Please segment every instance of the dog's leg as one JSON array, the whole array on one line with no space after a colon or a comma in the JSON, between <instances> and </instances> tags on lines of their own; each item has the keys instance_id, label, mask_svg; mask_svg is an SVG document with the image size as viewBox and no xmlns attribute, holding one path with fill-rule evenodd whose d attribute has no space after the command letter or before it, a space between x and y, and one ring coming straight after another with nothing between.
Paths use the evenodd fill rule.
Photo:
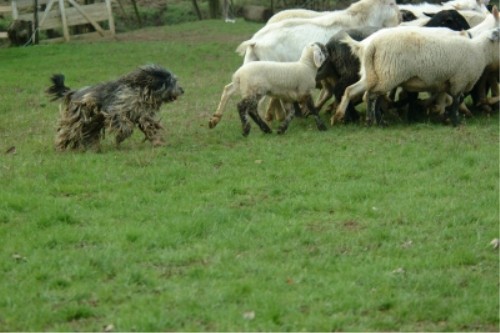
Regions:
<instances>
[{"instance_id":1,"label":"dog's leg","mask_svg":"<svg viewBox=\"0 0 500 333\"><path fill-rule=\"evenodd\" d=\"M150 141L155 146L161 146L165 144L161 133L163 129L162 125L156 120L152 116L144 116L139 119L138 124L139 129L144 133L145 139Z\"/></svg>"},{"instance_id":2,"label":"dog's leg","mask_svg":"<svg viewBox=\"0 0 500 333\"><path fill-rule=\"evenodd\" d=\"M84 125L82 130L83 136L83 144L86 148L90 147L94 147L98 152L100 149L100 141L103 135L104 135L105 117L102 113L99 113L94 116Z\"/></svg>"},{"instance_id":3,"label":"dog's leg","mask_svg":"<svg viewBox=\"0 0 500 333\"><path fill-rule=\"evenodd\" d=\"M134 127L134 123L122 114L113 113L115 114L109 115L106 118L106 127L110 129L115 135L115 140L117 146L126 139L132 135Z\"/></svg>"},{"instance_id":4,"label":"dog's leg","mask_svg":"<svg viewBox=\"0 0 500 333\"><path fill-rule=\"evenodd\" d=\"M77 149L81 147L83 143L83 132L84 118L82 115L81 105L70 103L64 106L64 110L61 108L59 123L55 144L57 150L62 151L69 149Z\"/></svg>"}]
</instances>

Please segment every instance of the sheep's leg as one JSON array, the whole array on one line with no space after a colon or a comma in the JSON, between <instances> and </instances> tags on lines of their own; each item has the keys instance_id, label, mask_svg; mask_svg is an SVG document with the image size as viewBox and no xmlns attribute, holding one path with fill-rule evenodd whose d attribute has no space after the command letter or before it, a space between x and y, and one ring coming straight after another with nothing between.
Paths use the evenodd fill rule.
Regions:
<instances>
[{"instance_id":1,"label":"sheep's leg","mask_svg":"<svg viewBox=\"0 0 500 333\"><path fill-rule=\"evenodd\" d=\"M408 111L407 120L410 123L418 121L419 108L418 107L418 92L407 92Z\"/></svg>"},{"instance_id":2,"label":"sheep's leg","mask_svg":"<svg viewBox=\"0 0 500 333\"><path fill-rule=\"evenodd\" d=\"M463 98L462 94L458 94L458 95L452 95L453 101L450 107L452 126L456 126L460 124L459 113L459 106L462 102Z\"/></svg>"},{"instance_id":3,"label":"sheep's leg","mask_svg":"<svg viewBox=\"0 0 500 333\"><path fill-rule=\"evenodd\" d=\"M382 118L381 110L380 106L381 96L378 95L373 93L368 93L367 99L366 122L367 125L369 126L373 125L374 120L376 124L380 126L384 125Z\"/></svg>"},{"instance_id":4,"label":"sheep's leg","mask_svg":"<svg viewBox=\"0 0 500 333\"><path fill-rule=\"evenodd\" d=\"M216 111L212 116L212 117L209 122L209 128L214 128L219 122L225 109L228 100L231 95L235 92L236 88L234 85L234 83L230 83L224 87L223 94L222 94L220 102Z\"/></svg>"},{"instance_id":5,"label":"sheep's leg","mask_svg":"<svg viewBox=\"0 0 500 333\"><path fill-rule=\"evenodd\" d=\"M312 97L311 95L308 95L305 101L306 105L309 110L311 115L314 117L318 130L323 131L327 130L326 126L319 115L318 109L315 108Z\"/></svg>"},{"instance_id":6,"label":"sheep's leg","mask_svg":"<svg viewBox=\"0 0 500 333\"><path fill-rule=\"evenodd\" d=\"M256 122L263 132L267 133L271 133L272 131L266 123L261 118L258 113L258 98L255 96L245 98L241 101L237 105L242 125L242 135L247 137L250 131L251 127L249 119L249 116Z\"/></svg>"},{"instance_id":7,"label":"sheep's leg","mask_svg":"<svg viewBox=\"0 0 500 333\"><path fill-rule=\"evenodd\" d=\"M250 97L251 98L245 98L238 103L237 106L240 118L242 125L242 135L247 137L250 131L251 127L249 120L248 110L249 106L253 103L256 103L254 98Z\"/></svg>"},{"instance_id":8,"label":"sheep's leg","mask_svg":"<svg viewBox=\"0 0 500 333\"><path fill-rule=\"evenodd\" d=\"M354 123L358 121L360 117L352 102L349 102L345 115L345 119L344 117L346 123Z\"/></svg>"},{"instance_id":9,"label":"sheep's leg","mask_svg":"<svg viewBox=\"0 0 500 333\"><path fill-rule=\"evenodd\" d=\"M333 90L326 80L322 81L322 89L320 93L320 95L317 102L316 103L315 107L319 110L321 110L326 103L333 95Z\"/></svg>"},{"instance_id":10,"label":"sheep's leg","mask_svg":"<svg viewBox=\"0 0 500 333\"><path fill-rule=\"evenodd\" d=\"M264 116L266 121L270 122L274 119L281 121L286 117L286 113L281 100L276 98L270 98L270 101L268 105ZM260 106L260 101L259 104Z\"/></svg>"},{"instance_id":11,"label":"sheep's leg","mask_svg":"<svg viewBox=\"0 0 500 333\"><path fill-rule=\"evenodd\" d=\"M264 133L272 133L271 129L267 124L260 116L258 112L258 106L257 99L253 99L252 101L247 104L246 109L247 113L259 127Z\"/></svg>"},{"instance_id":12,"label":"sheep's leg","mask_svg":"<svg viewBox=\"0 0 500 333\"><path fill-rule=\"evenodd\" d=\"M341 122L343 119L347 108L350 101L361 96L365 91L365 86L364 82L360 80L354 84L347 87L342 97L340 104L339 104L335 113L331 119L331 123L333 126L335 122Z\"/></svg>"},{"instance_id":13,"label":"sheep's leg","mask_svg":"<svg viewBox=\"0 0 500 333\"><path fill-rule=\"evenodd\" d=\"M278 134L284 134L287 130L290 123L293 119L295 116L295 111L294 113L291 109L287 114L285 119L280 125L277 131Z\"/></svg>"}]
</instances>

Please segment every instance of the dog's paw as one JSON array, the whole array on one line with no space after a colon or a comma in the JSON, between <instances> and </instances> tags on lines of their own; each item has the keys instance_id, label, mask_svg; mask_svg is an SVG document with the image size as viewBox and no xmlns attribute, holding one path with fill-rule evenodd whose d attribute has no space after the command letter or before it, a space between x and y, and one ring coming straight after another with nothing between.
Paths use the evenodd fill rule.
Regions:
<instances>
[{"instance_id":1,"label":"dog's paw","mask_svg":"<svg viewBox=\"0 0 500 333\"><path fill-rule=\"evenodd\" d=\"M160 147L165 146L165 142L161 139L158 138L158 139L153 140L152 143L153 147Z\"/></svg>"}]
</instances>

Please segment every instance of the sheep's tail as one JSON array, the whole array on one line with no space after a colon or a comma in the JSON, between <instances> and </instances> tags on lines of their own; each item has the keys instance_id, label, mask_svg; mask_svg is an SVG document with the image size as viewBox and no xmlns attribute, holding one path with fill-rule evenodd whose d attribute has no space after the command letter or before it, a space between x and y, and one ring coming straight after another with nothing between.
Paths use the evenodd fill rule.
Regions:
<instances>
[{"instance_id":1,"label":"sheep's tail","mask_svg":"<svg viewBox=\"0 0 500 333\"><path fill-rule=\"evenodd\" d=\"M245 61L243 62L246 63L250 61L257 61L259 60L254 50L256 43L254 40L248 40L243 42L237 47L236 51L239 55L244 56Z\"/></svg>"},{"instance_id":2,"label":"sheep's tail","mask_svg":"<svg viewBox=\"0 0 500 333\"><path fill-rule=\"evenodd\" d=\"M52 85L46 90L46 93L50 96L52 96L52 101L56 100L65 96L68 91L70 91L70 88L65 86L64 83L65 78L63 74L54 74L51 78Z\"/></svg>"},{"instance_id":3,"label":"sheep's tail","mask_svg":"<svg viewBox=\"0 0 500 333\"><path fill-rule=\"evenodd\" d=\"M355 40L347 34L346 34L344 38L340 41L342 42L345 44L346 44L351 48L351 52L359 58L362 58L362 46L360 42Z\"/></svg>"}]
</instances>

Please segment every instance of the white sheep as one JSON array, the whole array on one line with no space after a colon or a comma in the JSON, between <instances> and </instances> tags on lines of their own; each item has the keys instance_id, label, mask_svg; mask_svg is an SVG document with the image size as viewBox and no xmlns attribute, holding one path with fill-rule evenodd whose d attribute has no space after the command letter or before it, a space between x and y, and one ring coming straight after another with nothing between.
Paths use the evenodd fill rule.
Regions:
<instances>
[{"instance_id":1,"label":"white sheep","mask_svg":"<svg viewBox=\"0 0 500 333\"><path fill-rule=\"evenodd\" d=\"M367 26L380 27L389 27L398 25L400 21L399 10L395 0L361 0L351 5L347 9L334 11L327 14L311 18L299 18L289 19L266 25L256 33L248 40L241 43L237 48L237 52L245 57L244 63L259 60L284 61L295 61L299 58L304 47L311 42L319 42L325 44L331 36L341 29Z\"/></svg>"},{"instance_id":2,"label":"white sheep","mask_svg":"<svg viewBox=\"0 0 500 333\"><path fill-rule=\"evenodd\" d=\"M425 13L435 13L445 9L454 9L458 11L474 11L480 13L487 14L488 12L486 5L490 0L453 0L451 1L443 2L441 5L437 4L431 4L426 2L415 4L403 4L399 5L400 10L406 10L412 12L418 19L426 17Z\"/></svg>"},{"instance_id":3,"label":"white sheep","mask_svg":"<svg viewBox=\"0 0 500 333\"><path fill-rule=\"evenodd\" d=\"M268 20L266 24L270 24L293 18L312 18L320 16L331 13L328 11L320 12L312 10L302 9L286 9L288 10L283 10L275 14Z\"/></svg>"},{"instance_id":4,"label":"white sheep","mask_svg":"<svg viewBox=\"0 0 500 333\"><path fill-rule=\"evenodd\" d=\"M407 91L414 92L428 91L437 92L445 92L453 98L451 109L451 117L454 125L458 124L458 107L461 101L462 94L471 90L480 77L485 67L490 64L499 62L499 47L498 43L500 28L496 28L486 31L474 38L468 38L466 33L453 33L446 29L434 28L427 29L408 27L381 30L360 42L356 42L347 36L345 40L361 60L360 80L347 88L333 120L341 120L351 96L361 94L366 90L367 112L367 120L369 124L374 120L380 123L380 117L377 104L379 97L400 86Z\"/></svg>"},{"instance_id":5,"label":"white sheep","mask_svg":"<svg viewBox=\"0 0 500 333\"><path fill-rule=\"evenodd\" d=\"M337 32L342 29L367 26L380 27L390 27L398 25L400 21L400 13L395 0L359 0L344 10L333 11L316 17L287 19L266 25L261 29L249 40L243 42L237 47L236 51L243 56L245 64L252 61L274 61L289 62L298 60L304 47L311 42L318 42L324 44ZM279 104L283 106L283 102L270 101L269 107ZM266 113L266 118L271 119L272 112L269 108Z\"/></svg>"},{"instance_id":6,"label":"white sheep","mask_svg":"<svg viewBox=\"0 0 500 333\"><path fill-rule=\"evenodd\" d=\"M247 136L250 130L249 115L265 133L270 133L271 129L260 117L257 110L257 103L264 95L275 97L288 102L298 102L306 105L314 116L319 130L326 130L326 126L321 120L313 104L311 94L316 85L315 77L318 69L326 58L326 50L323 44L317 43L311 43L305 47L299 60L294 62L285 62L265 61L251 62L243 65L233 74L231 83L225 86L219 105L209 123L209 128L214 128L220 120L229 98L234 92L239 91L243 98L238 104L238 109L243 128L243 135ZM279 134L284 133L293 117L293 112L289 112L285 120L278 129Z\"/></svg>"},{"instance_id":7,"label":"white sheep","mask_svg":"<svg viewBox=\"0 0 500 333\"><path fill-rule=\"evenodd\" d=\"M475 37L488 30L500 27L500 17L497 7L494 6L491 13L484 19L482 23L466 31L465 33L453 31L445 28L430 28L408 27L398 26L400 27L389 28L381 30L363 41L364 46L365 45L369 44L372 39L382 34L387 41L393 39L397 43L399 42L397 37L392 37L391 35L394 31L397 36L398 31L406 29L416 29L423 33L436 34L440 36L467 36L471 38ZM358 99L364 94L365 90L359 85L357 85L355 90L352 86L347 88L343 95L341 103L338 105L336 113L332 116L331 121L332 126L336 122L342 120L350 100ZM416 57L413 54L411 58ZM464 109L465 109L465 106L460 106ZM442 94L446 92L438 92Z\"/></svg>"}]
</instances>

